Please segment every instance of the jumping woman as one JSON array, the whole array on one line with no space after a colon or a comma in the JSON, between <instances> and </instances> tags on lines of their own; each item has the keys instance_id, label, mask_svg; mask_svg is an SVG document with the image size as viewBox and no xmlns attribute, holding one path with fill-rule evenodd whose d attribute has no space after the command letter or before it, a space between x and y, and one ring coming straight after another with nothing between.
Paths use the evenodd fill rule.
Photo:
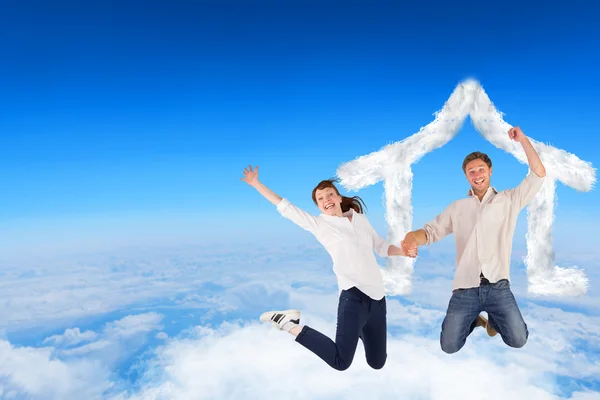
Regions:
<instances>
[{"instance_id":1,"label":"jumping woman","mask_svg":"<svg viewBox=\"0 0 600 400\"><path fill-rule=\"evenodd\" d=\"M367 364L374 369L381 369L385 364L387 357L387 344L386 303L384 286L380 268L377 263L374 252L382 257L399 256L416 257L416 246L407 248L406 253L401 246L390 245L378 235L363 213L362 200L357 196L351 198L340 195L333 180L323 180L312 190L312 198L321 213L316 217L295 206L266 187L258 178L258 165L254 170L250 166L244 169L244 181L255 189L275 206L280 214L314 235L331 256L340 292L337 315L337 325L335 342L321 333L305 325L300 325L300 310L270 311L260 315L261 322L269 322L279 329L287 332L296 337L295 341L314 353L334 369L341 371L346 370L353 361L359 338L363 341Z\"/></svg>"}]
</instances>

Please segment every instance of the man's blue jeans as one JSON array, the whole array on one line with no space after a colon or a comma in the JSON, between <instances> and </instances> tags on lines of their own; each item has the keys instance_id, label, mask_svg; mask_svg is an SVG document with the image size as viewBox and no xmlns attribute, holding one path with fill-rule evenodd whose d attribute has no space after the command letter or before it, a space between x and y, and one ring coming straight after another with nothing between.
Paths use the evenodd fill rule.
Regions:
<instances>
[{"instance_id":1,"label":"man's blue jeans","mask_svg":"<svg viewBox=\"0 0 600 400\"><path fill-rule=\"evenodd\" d=\"M362 340L368 365L375 369L381 369L385 364L387 357L386 301L385 297L377 301L372 299L355 287L340 293L338 308L337 327L335 342L321 333L305 325L295 340L318 356L334 369L341 371L346 370L352 363L358 343L359 338Z\"/></svg>"},{"instance_id":2,"label":"man's blue jeans","mask_svg":"<svg viewBox=\"0 0 600 400\"><path fill-rule=\"evenodd\" d=\"M466 339L476 326L477 317L483 311L488 313L488 322L501 336L503 341L510 347L519 348L524 346L527 341L529 333L513 294L508 280L504 279L494 283L484 283L479 287L454 290L449 303L446 316L443 321L440 339L441 347L443 351L450 354L458 351L464 346Z\"/></svg>"}]
</instances>

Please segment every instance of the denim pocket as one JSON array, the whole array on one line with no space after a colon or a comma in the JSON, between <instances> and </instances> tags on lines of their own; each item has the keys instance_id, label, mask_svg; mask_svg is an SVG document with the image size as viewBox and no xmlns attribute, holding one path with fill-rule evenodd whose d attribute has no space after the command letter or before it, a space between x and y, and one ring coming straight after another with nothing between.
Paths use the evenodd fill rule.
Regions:
<instances>
[{"instance_id":1,"label":"denim pocket","mask_svg":"<svg viewBox=\"0 0 600 400\"><path fill-rule=\"evenodd\" d=\"M490 284L490 285L492 288L497 290L506 289L510 288L510 284L508 280L507 279L503 279L495 283Z\"/></svg>"},{"instance_id":2,"label":"denim pocket","mask_svg":"<svg viewBox=\"0 0 600 400\"><path fill-rule=\"evenodd\" d=\"M363 302L363 298L353 290L352 289L354 288L346 290L343 290L340 296L340 302L346 303L350 302L351 303L361 303Z\"/></svg>"}]
</instances>

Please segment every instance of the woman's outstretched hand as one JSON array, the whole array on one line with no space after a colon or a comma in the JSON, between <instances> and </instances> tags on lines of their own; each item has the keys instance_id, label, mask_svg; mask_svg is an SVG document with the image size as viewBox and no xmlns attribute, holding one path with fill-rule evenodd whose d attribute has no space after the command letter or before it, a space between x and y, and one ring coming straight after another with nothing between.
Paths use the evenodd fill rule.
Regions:
<instances>
[{"instance_id":1,"label":"woman's outstretched hand","mask_svg":"<svg viewBox=\"0 0 600 400\"><path fill-rule=\"evenodd\" d=\"M247 182L250 186L254 186L259 182L258 177L258 171L259 167L258 166L253 170L251 165L249 165L248 168L244 168L244 178L240 178L241 180Z\"/></svg>"},{"instance_id":2,"label":"woman's outstretched hand","mask_svg":"<svg viewBox=\"0 0 600 400\"><path fill-rule=\"evenodd\" d=\"M258 176L258 165L254 170L250 164L247 168L244 168L244 177L240 179L256 189L257 191L273 204L277 206L281 203L282 199L281 197L272 191L259 181Z\"/></svg>"}]
</instances>

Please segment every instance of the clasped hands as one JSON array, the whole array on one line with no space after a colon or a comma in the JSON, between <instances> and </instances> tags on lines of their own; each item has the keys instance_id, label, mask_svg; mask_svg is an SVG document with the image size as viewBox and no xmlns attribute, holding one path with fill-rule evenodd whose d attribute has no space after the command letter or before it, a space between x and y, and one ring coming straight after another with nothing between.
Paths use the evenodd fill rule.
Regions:
<instances>
[{"instance_id":1,"label":"clasped hands","mask_svg":"<svg viewBox=\"0 0 600 400\"><path fill-rule=\"evenodd\" d=\"M416 239L412 233L408 233L405 238L405 239L401 241L401 246L406 256L413 258L415 258L418 254L418 244Z\"/></svg>"}]
</instances>

